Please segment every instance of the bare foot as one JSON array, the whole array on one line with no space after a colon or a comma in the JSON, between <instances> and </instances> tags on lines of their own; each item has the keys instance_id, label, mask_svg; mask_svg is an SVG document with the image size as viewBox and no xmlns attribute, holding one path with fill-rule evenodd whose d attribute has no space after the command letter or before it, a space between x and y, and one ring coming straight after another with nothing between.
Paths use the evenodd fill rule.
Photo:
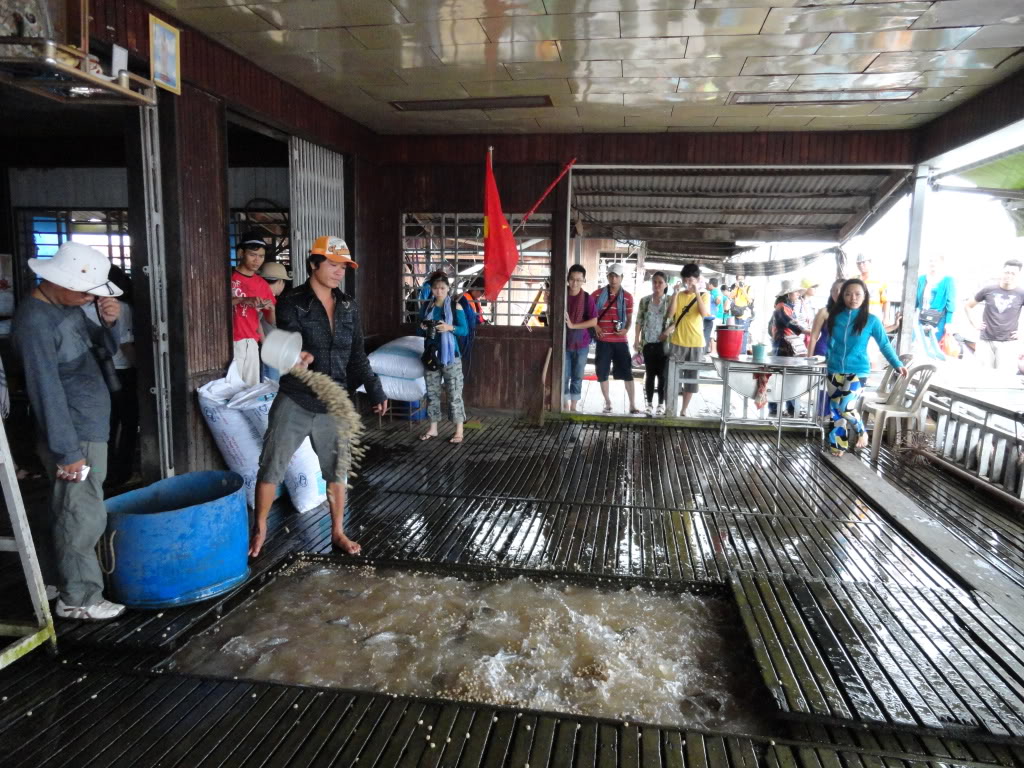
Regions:
<instances>
[{"instance_id":1,"label":"bare foot","mask_svg":"<svg viewBox=\"0 0 1024 768\"><path fill-rule=\"evenodd\" d=\"M332 544L346 553L353 556L361 554L361 545L350 539L343 533L334 532L332 535Z\"/></svg>"},{"instance_id":2,"label":"bare foot","mask_svg":"<svg viewBox=\"0 0 1024 768\"><path fill-rule=\"evenodd\" d=\"M865 448L868 444L868 434L865 432L861 432L859 436L856 444L856 448L859 449Z\"/></svg>"}]
</instances>

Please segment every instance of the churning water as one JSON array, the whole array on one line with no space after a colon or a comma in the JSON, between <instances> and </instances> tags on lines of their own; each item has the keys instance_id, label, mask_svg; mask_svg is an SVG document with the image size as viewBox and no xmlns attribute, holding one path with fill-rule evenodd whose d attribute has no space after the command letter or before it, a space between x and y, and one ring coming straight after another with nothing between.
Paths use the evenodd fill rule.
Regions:
<instances>
[{"instance_id":1,"label":"churning water","mask_svg":"<svg viewBox=\"0 0 1024 768\"><path fill-rule=\"evenodd\" d=\"M407 572L304 563L278 579L248 604L229 615L216 628L196 638L177 655L176 667L186 672L451 699L639 721L751 733L768 733L766 714L771 710L732 607L722 600L685 594L656 593L638 588L616 591L520 578L502 582L474 581Z\"/></svg>"}]
</instances>

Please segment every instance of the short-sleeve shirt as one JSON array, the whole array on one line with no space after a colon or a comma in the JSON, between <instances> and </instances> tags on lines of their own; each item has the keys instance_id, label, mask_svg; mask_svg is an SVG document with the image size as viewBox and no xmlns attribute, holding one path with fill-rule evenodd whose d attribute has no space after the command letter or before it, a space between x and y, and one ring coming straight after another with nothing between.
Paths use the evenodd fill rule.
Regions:
<instances>
[{"instance_id":1,"label":"short-sleeve shirt","mask_svg":"<svg viewBox=\"0 0 1024 768\"><path fill-rule=\"evenodd\" d=\"M700 313L695 295L681 293L676 295L675 315L670 319L677 322L670 339L672 344L683 347L705 347L705 341L703 331L703 318ZM707 293L702 293L705 302L709 301ZM684 309L693 302L692 306L683 314Z\"/></svg>"},{"instance_id":2,"label":"short-sleeve shirt","mask_svg":"<svg viewBox=\"0 0 1024 768\"><path fill-rule=\"evenodd\" d=\"M267 299L276 305L276 299L268 283L258 275L246 276L236 270L231 275L231 291L232 297L251 297ZM260 340L260 319L262 312L251 307L240 304L236 304L233 309L233 340L238 341L246 339Z\"/></svg>"},{"instance_id":3,"label":"short-sleeve shirt","mask_svg":"<svg viewBox=\"0 0 1024 768\"><path fill-rule=\"evenodd\" d=\"M630 293L620 288L623 294L625 311L624 325L621 331L615 332L615 326L619 319L617 295L609 297L607 306L603 309L595 307L599 318L598 326L602 332L599 340L605 342L628 342L627 332L629 323L632 317L633 309L633 299ZM602 289L598 289L592 295L596 305Z\"/></svg>"},{"instance_id":4,"label":"short-sleeve shirt","mask_svg":"<svg viewBox=\"0 0 1024 768\"><path fill-rule=\"evenodd\" d=\"M566 309L571 321L575 323L584 322L596 316L593 298L582 289L575 297L567 293L566 302ZM591 342L590 329L568 329L566 336L566 345L568 350L576 350L588 348Z\"/></svg>"},{"instance_id":5,"label":"short-sleeve shirt","mask_svg":"<svg viewBox=\"0 0 1024 768\"><path fill-rule=\"evenodd\" d=\"M1011 334L1018 330L1022 307L1024 307L1024 289L1016 288L1007 290L995 285L983 289L975 295L975 302L984 302L983 321L985 328L981 331L980 338L984 341L1006 341L1011 339Z\"/></svg>"},{"instance_id":6,"label":"short-sleeve shirt","mask_svg":"<svg viewBox=\"0 0 1024 768\"><path fill-rule=\"evenodd\" d=\"M883 319L883 304L888 304L887 287L885 283L879 280L870 279L864 281L869 293L869 312Z\"/></svg>"}]
</instances>

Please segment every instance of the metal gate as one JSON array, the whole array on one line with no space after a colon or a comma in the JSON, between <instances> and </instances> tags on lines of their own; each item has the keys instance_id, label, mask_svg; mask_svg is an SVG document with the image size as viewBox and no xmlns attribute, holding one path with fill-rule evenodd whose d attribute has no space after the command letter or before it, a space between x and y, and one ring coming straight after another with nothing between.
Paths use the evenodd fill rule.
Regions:
<instances>
[{"instance_id":1,"label":"metal gate","mask_svg":"<svg viewBox=\"0 0 1024 768\"><path fill-rule=\"evenodd\" d=\"M147 251L148 263L144 268L149 281L152 331L154 376L155 386L150 390L156 401L157 431L161 479L175 475L172 423L171 387L166 257L165 250L159 131L157 106L139 108L141 135Z\"/></svg>"},{"instance_id":2,"label":"metal gate","mask_svg":"<svg viewBox=\"0 0 1024 768\"><path fill-rule=\"evenodd\" d=\"M344 172L342 155L302 139L291 137L289 144L291 247L293 278L294 284L300 284L308 278L305 257L313 241L319 236L334 235L345 237L344 224Z\"/></svg>"}]
</instances>

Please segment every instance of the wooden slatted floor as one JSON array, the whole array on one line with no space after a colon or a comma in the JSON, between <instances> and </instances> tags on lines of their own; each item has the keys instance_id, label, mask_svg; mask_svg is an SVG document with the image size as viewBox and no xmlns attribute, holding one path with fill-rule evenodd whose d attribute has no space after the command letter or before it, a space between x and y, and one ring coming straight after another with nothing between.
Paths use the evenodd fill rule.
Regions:
<instances>
[{"instance_id":1,"label":"wooden slatted floor","mask_svg":"<svg viewBox=\"0 0 1024 768\"><path fill-rule=\"evenodd\" d=\"M555 422L539 430L508 419L492 418L469 430L462 447L436 440L423 443L401 424L372 430L370 453L350 498L347 525L372 560L462 568L479 566L703 585L735 592L783 715L776 744L717 736L527 713L520 717L484 708L336 691L146 674L174 648L230 610L273 576L275 566L295 552L329 552L329 520L324 509L299 516L275 512L266 553L253 563L253 576L237 593L201 605L149 613L133 612L107 625L60 623L65 665L36 661L22 673L0 673L0 741L19 745L15 765L306 765L310 764L363 765L885 765L1012 765L1024 763L1024 752L1009 746L959 738L1021 736L1022 636L976 600L818 459L818 445L789 435L778 453L771 433L734 434L723 444L714 431L657 428L641 424ZM956 501L935 519L959 536L976 536L978 553L1011 564L1024 560L1024 535L990 508L970 511L971 494L941 478L912 473L924 506ZM446 718L471 732L472 749L420 746L409 719ZM50 722L61 735L51 756L23 735ZM982 532L988 523L996 526L998 545L984 546ZM895 477L907 471L888 456L882 472ZM922 635L933 630L943 641L923 648ZM536 726L528 740L518 726L529 716ZM109 711L100 704L123 701L135 703ZM100 727L116 741L92 738Z\"/></svg>"},{"instance_id":2,"label":"wooden slatted floor","mask_svg":"<svg viewBox=\"0 0 1024 768\"><path fill-rule=\"evenodd\" d=\"M862 767L963 766L967 768L1020 764L1022 749L998 745L973 745L948 741L931 745L900 741L835 744L782 739L771 741L585 718L317 688L109 671L87 671L51 665L0 681L0 731L5 739L4 768L94 768L98 766L160 766L164 768L207 768L248 765L272 768L291 766L356 767L524 766L572 768L651 766L659 768ZM34 672L32 686L22 684Z\"/></svg>"},{"instance_id":3,"label":"wooden slatted floor","mask_svg":"<svg viewBox=\"0 0 1024 768\"><path fill-rule=\"evenodd\" d=\"M991 608L959 590L927 590L900 586L798 579L774 575L737 574L731 583L763 676L779 707L787 712L901 727L944 729L986 733L1000 737L1024 738L1024 637Z\"/></svg>"}]
</instances>

